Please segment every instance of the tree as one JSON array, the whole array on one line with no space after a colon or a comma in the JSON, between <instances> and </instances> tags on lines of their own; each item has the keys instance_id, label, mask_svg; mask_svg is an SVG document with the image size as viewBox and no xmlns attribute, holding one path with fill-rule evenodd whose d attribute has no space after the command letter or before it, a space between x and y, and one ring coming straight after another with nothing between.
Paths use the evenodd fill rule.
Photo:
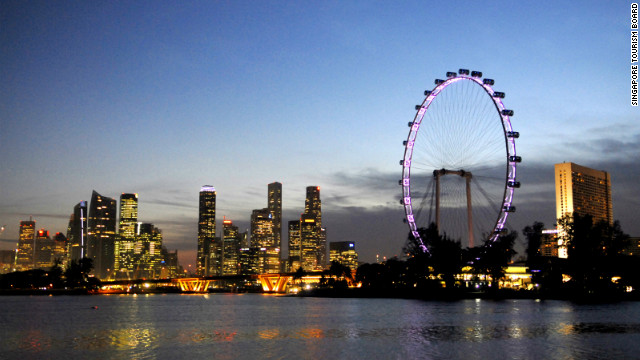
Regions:
<instances>
[{"instance_id":1,"label":"tree","mask_svg":"<svg viewBox=\"0 0 640 360\"><path fill-rule=\"evenodd\" d=\"M77 260L72 260L69 264L67 268L64 273L66 279L67 287L74 288L86 288L95 286L95 280L89 279L89 275L93 267L93 261L89 258L84 257L76 261Z\"/></svg>"},{"instance_id":2,"label":"tree","mask_svg":"<svg viewBox=\"0 0 640 360\"><path fill-rule=\"evenodd\" d=\"M499 281L504 277L506 267L516 253L513 247L518 235L517 231L513 231L507 234L501 235L494 241L487 240L481 249L477 259L474 263L477 271L485 273L491 277L491 287L493 291L497 291L499 285Z\"/></svg>"},{"instance_id":3,"label":"tree","mask_svg":"<svg viewBox=\"0 0 640 360\"><path fill-rule=\"evenodd\" d=\"M435 273L439 274L442 278L447 288L453 288L455 284L455 275L459 274L463 265L462 256L462 250L460 242L448 238L446 234L439 234L438 230L435 223L431 223L428 228L421 228L417 230L422 240L429 249L430 253L427 262L428 265L433 267Z\"/></svg>"},{"instance_id":4,"label":"tree","mask_svg":"<svg viewBox=\"0 0 640 360\"><path fill-rule=\"evenodd\" d=\"M622 249L628 245L629 236L623 232L617 220L612 226L604 220L594 224L592 216L586 215L580 215L575 213L566 215L558 220L559 236L567 245L569 265L569 271L577 291L586 294L602 294L614 289L611 279L615 270L619 267L618 260Z\"/></svg>"}]
</instances>

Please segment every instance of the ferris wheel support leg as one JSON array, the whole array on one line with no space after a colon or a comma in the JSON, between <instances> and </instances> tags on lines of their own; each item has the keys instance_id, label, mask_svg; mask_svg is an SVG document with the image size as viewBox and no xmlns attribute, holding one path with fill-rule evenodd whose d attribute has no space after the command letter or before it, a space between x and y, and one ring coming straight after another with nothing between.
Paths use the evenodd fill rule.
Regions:
<instances>
[{"instance_id":1,"label":"ferris wheel support leg","mask_svg":"<svg viewBox=\"0 0 640 360\"><path fill-rule=\"evenodd\" d=\"M471 174L469 173L466 177L466 187L467 205L468 227L469 248L473 248L474 246L473 224L472 213L472 208L471 193L470 188Z\"/></svg>"},{"instance_id":2,"label":"ferris wheel support leg","mask_svg":"<svg viewBox=\"0 0 640 360\"><path fill-rule=\"evenodd\" d=\"M436 184L436 216L435 214L436 220L436 229L439 235L440 221L440 174L438 171L436 174L435 172Z\"/></svg>"}]
</instances>

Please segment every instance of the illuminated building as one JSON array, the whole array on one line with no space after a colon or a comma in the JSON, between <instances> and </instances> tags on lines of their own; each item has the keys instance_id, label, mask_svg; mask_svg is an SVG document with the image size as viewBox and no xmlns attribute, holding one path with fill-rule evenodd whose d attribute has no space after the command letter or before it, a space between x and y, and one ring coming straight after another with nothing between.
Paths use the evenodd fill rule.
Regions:
<instances>
[{"instance_id":1,"label":"illuminated building","mask_svg":"<svg viewBox=\"0 0 640 360\"><path fill-rule=\"evenodd\" d=\"M358 255L355 249L355 243L350 241L343 241L341 242L330 242L330 262L336 261L342 265L349 267L352 270L356 270L358 266Z\"/></svg>"},{"instance_id":2,"label":"illuminated building","mask_svg":"<svg viewBox=\"0 0 640 360\"><path fill-rule=\"evenodd\" d=\"M15 264L15 260L16 250L0 250L0 274L5 274L14 271Z\"/></svg>"},{"instance_id":3,"label":"illuminated building","mask_svg":"<svg viewBox=\"0 0 640 360\"><path fill-rule=\"evenodd\" d=\"M162 241L163 239L161 230L150 223L141 223L139 226L139 233L136 237L136 242L140 244L141 250L138 261L134 270L135 278L159 278L163 264L162 263L164 259L162 251Z\"/></svg>"},{"instance_id":4,"label":"illuminated building","mask_svg":"<svg viewBox=\"0 0 640 360\"><path fill-rule=\"evenodd\" d=\"M178 259L178 251L177 249L172 252L167 250L163 245L162 250L163 258L164 260L162 264L161 273L160 278L175 278L182 274L181 273L179 264Z\"/></svg>"},{"instance_id":5,"label":"illuminated building","mask_svg":"<svg viewBox=\"0 0 640 360\"><path fill-rule=\"evenodd\" d=\"M278 182L268 184L268 207L267 207L272 218L273 226L272 230L273 232L273 244L279 248L283 247L282 246L281 238L282 228L282 184Z\"/></svg>"},{"instance_id":6,"label":"illuminated building","mask_svg":"<svg viewBox=\"0 0 640 360\"><path fill-rule=\"evenodd\" d=\"M80 260L82 258L87 256L87 238L88 233L87 220L87 205L86 201L82 201L74 206L74 210L70 218L67 231L68 247L68 253L71 260L76 261Z\"/></svg>"},{"instance_id":7,"label":"illuminated building","mask_svg":"<svg viewBox=\"0 0 640 360\"><path fill-rule=\"evenodd\" d=\"M302 214L300 221L300 257L301 267L306 271L319 270L323 268L318 262L318 245L320 237L320 227L318 227L315 216L312 214Z\"/></svg>"},{"instance_id":8,"label":"illuminated building","mask_svg":"<svg viewBox=\"0 0 640 360\"><path fill-rule=\"evenodd\" d=\"M52 267L54 262L54 250L55 242L50 236L48 231L44 229L41 229L36 232L35 246L34 251L34 268L39 269L44 269L46 270Z\"/></svg>"},{"instance_id":9,"label":"illuminated building","mask_svg":"<svg viewBox=\"0 0 640 360\"><path fill-rule=\"evenodd\" d=\"M68 248L69 250L68 241L65 235L59 232L57 232L53 237L54 244L53 253L54 262L57 261L59 265L63 269L67 267L69 259Z\"/></svg>"},{"instance_id":10,"label":"illuminated building","mask_svg":"<svg viewBox=\"0 0 640 360\"><path fill-rule=\"evenodd\" d=\"M557 235L559 230L555 229L550 229L546 230L542 230L541 242L540 249L540 255L546 257L559 257L559 251L564 252L563 258L566 258L566 246L559 250Z\"/></svg>"},{"instance_id":11,"label":"illuminated building","mask_svg":"<svg viewBox=\"0 0 640 360\"><path fill-rule=\"evenodd\" d=\"M94 270L95 276L101 279L107 279L110 275L114 268L115 252L115 247L117 206L116 201L112 198L102 196L94 190L93 192L89 210L88 223L88 236L87 257L93 259Z\"/></svg>"},{"instance_id":12,"label":"illuminated building","mask_svg":"<svg viewBox=\"0 0 640 360\"><path fill-rule=\"evenodd\" d=\"M603 221L607 222L609 225L613 225L613 221L611 195L611 179L609 174L604 171L599 171L572 163L561 163L555 165L556 209L556 217L559 219L566 215L577 214L583 216L591 216L593 220L594 224ZM567 258L568 255L566 245L562 239L562 229L559 228L558 255L561 258Z\"/></svg>"},{"instance_id":13,"label":"illuminated building","mask_svg":"<svg viewBox=\"0 0 640 360\"><path fill-rule=\"evenodd\" d=\"M322 216L320 194L320 186L308 186L306 190L305 208L304 219L301 219L301 244L303 263L309 264L309 262L304 259L305 244L311 244L315 242L315 248L316 258L314 270L321 270L325 268L326 264L326 231L322 226ZM308 226L309 224L308 219L314 219L316 229L311 230L309 229L304 230L306 221ZM311 238L305 240L305 236L311 236ZM311 270L306 267L302 267L306 270Z\"/></svg>"},{"instance_id":14,"label":"illuminated building","mask_svg":"<svg viewBox=\"0 0 640 360\"><path fill-rule=\"evenodd\" d=\"M289 258L288 267L289 271L295 271L301 267L301 252L300 223L299 219L294 221L288 221L288 242Z\"/></svg>"},{"instance_id":15,"label":"illuminated building","mask_svg":"<svg viewBox=\"0 0 640 360\"><path fill-rule=\"evenodd\" d=\"M640 256L640 237L630 237L627 245L621 252L621 254L629 256Z\"/></svg>"},{"instance_id":16,"label":"illuminated building","mask_svg":"<svg viewBox=\"0 0 640 360\"><path fill-rule=\"evenodd\" d=\"M232 221L224 219L223 222L223 250L222 271L222 275L235 275L239 274L240 268L240 264L239 257L241 245L240 241L241 241L239 234L238 227L233 225Z\"/></svg>"},{"instance_id":17,"label":"illuminated building","mask_svg":"<svg viewBox=\"0 0 640 360\"><path fill-rule=\"evenodd\" d=\"M198 241L196 265L196 274L201 276L204 275L218 275L220 272L220 260L217 256L222 252L216 241L216 224L215 220L216 200L216 191L214 187L210 185L206 185L201 188L199 196L199 211L198 234Z\"/></svg>"},{"instance_id":18,"label":"illuminated building","mask_svg":"<svg viewBox=\"0 0 640 360\"><path fill-rule=\"evenodd\" d=\"M239 250L240 273L242 275L260 274L260 261L259 256L260 248L252 247L244 247Z\"/></svg>"},{"instance_id":19,"label":"illuminated building","mask_svg":"<svg viewBox=\"0 0 640 360\"><path fill-rule=\"evenodd\" d=\"M141 242L136 239L138 223L138 194L132 193L122 193L120 197L120 209L119 232L115 242L115 253L114 268L116 272L116 277L121 278L131 278L131 275L140 259L139 258L142 251Z\"/></svg>"},{"instance_id":20,"label":"illuminated building","mask_svg":"<svg viewBox=\"0 0 640 360\"><path fill-rule=\"evenodd\" d=\"M251 248L259 248L258 252L260 273L276 273L280 271L280 245L275 241L274 234L274 225L273 216L267 207L263 209L257 209L252 211L251 220Z\"/></svg>"},{"instance_id":21,"label":"illuminated building","mask_svg":"<svg viewBox=\"0 0 640 360\"><path fill-rule=\"evenodd\" d=\"M566 215L575 213L582 216L589 215L593 218L594 223L604 221L613 226L612 204L611 197L611 176L606 172L592 169L572 163L561 163L555 165L556 207L556 217L560 218Z\"/></svg>"},{"instance_id":22,"label":"illuminated building","mask_svg":"<svg viewBox=\"0 0 640 360\"><path fill-rule=\"evenodd\" d=\"M16 251L16 269L19 271L31 270L34 266L35 231L35 225L36 223L32 218L28 221L21 221L20 224L18 248Z\"/></svg>"},{"instance_id":23,"label":"illuminated building","mask_svg":"<svg viewBox=\"0 0 640 360\"><path fill-rule=\"evenodd\" d=\"M138 194L122 193L120 197L120 211L119 232L120 238L132 239L136 233L136 227L138 219Z\"/></svg>"}]
</instances>

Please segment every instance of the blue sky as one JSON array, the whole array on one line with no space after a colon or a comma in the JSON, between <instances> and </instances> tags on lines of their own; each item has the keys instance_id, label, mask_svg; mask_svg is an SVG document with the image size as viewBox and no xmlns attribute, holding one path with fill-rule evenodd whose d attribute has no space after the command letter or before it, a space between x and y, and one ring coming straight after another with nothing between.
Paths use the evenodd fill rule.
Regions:
<instances>
[{"instance_id":1,"label":"blue sky","mask_svg":"<svg viewBox=\"0 0 640 360\"><path fill-rule=\"evenodd\" d=\"M192 262L196 246L198 190L206 183L217 187L219 224L224 214L246 228L252 209L265 207L268 182L283 182L284 220L294 220L303 210L306 185L320 185L328 241L354 240L363 261L399 254L407 234L397 181L401 175L402 143L424 90L433 88L433 80L459 68L475 69L496 80L495 89L506 92L505 104L514 110L513 128L521 133L517 150L524 160L519 171L522 187L515 197L518 212L509 220L516 231L538 219L552 226L555 216L553 164L567 160L612 173L614 215L628 234L640 236L638 180L640 176L640 109L630 106L630 71L629 2L571 1L510 2L502 1L380 1L231 1L169 2L2 1L0 11L0 222L8 227L0 236L0 248L15 247L19 222L33 215L38 228L66 232L68 217L77 201L90 199L92 189L117 199L122 192L139 192L141 221L152 222L163 230L166 247L180 250L182 263Z\"/></svg>"}]
</instances>

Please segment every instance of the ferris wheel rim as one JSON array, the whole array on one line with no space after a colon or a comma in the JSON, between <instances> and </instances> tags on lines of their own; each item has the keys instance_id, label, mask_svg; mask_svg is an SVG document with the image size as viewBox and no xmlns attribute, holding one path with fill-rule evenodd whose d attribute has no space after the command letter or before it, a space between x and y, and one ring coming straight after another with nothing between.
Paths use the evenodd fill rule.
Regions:
<instances>
[{"instance_id":1,"label":"ferris wheel rim","mask_svg":"<svg viewBox=\"0 0 640 360\"><path fill-rule=\"evenodd\" d=\"M466 75L461 68L460 74L452 73L447 73L447 80L436 80L436 86L430 91L425 91L425 98L420 106L416 106L416 114L413 121L409 123L410 129L407 139L404 143L405 147L404 157L400 162L403 168L401 183L403 190L403 197L402 202L405 212L405 219L409 226L411 234L418 242L419 247L425 252L430 252L418 232L418 226L414 215L411 194L411 165L415 141L424 117L432 103L443 90L452 84L461 81L470 81L480 86L487 94L492 101L501 120L506 151L506 173L502 201L493 230L488 238L489 244L495 241L505 228L507 217L516 208L512 206L513 200L514 188L520 186L516 179L517 164L521 159L516 155L515 138L517 133L513 131L510 118L513 114L512 110L507 110L501 99L505 94L495 92L492 86L494 80L482 79L481 73L473 71L471 77L465 69ZM502 97L495 95L502 94Z\"/></svg>"}]
</instances>

